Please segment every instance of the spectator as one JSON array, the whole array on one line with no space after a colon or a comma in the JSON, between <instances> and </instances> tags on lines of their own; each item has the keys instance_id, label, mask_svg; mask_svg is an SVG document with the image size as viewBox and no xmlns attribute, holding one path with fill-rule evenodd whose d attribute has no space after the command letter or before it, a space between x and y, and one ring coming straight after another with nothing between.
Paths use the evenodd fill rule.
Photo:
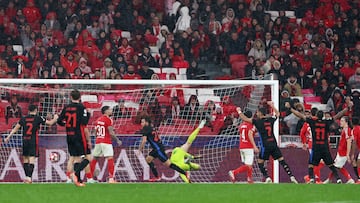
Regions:
<instances>
[{"instance_id":1,"label":"spectator","mask_svg":"<svg viewBox=\"0 0 360 203\"><path fill-rule=\"evenodd\" d=\"M191 95L189 98L188 102L184 107L182 114L182 117L185 119L189 119L187 120L194 121L199 120L199 107L200 107L198 99L196 95Z\"/></svg>"},{"instance_id":2,"label":"spectator","mask_svg":"<svg viewBox=\"0 0 360 203\"><path fill-rule=\"evenodd\" d=\"M236 135L240 134L237 132L239 131L235 125L234 124L234 119L232 115L228 115L224 120L223 124L220 128L218 134L219 135Z\"/></svg>"},{"instance_id":3,"label":"spectator","mask_svg":"<svg viewBox=\"0 0 360 203\"><path fill-rule=\"evenodd\" d=\"M165 105L161 105L160 107L160 111L158 115L156 115L154 124L155 126L166 125L170 125L172 122L172 115L169 107Z\"/></svg>"},{"instance_id":4,"label":"spectator","mask_svg":"<svg viewBox=\"0 0 360 203\"><path fill-rule=\"evenodd\" d=\"M264 44L261 39L256 39L253 44L253 46L250 50L248 54L248 56L253 56L255 60L257 59L261 59L259 60L264 61L266 58L265 48Z\"/></svg>"},{"instance_id":5,"label":"spectator","mask_svg":"<svg viewBox=\"0 0 360 203\"><path fill-rule=\"evenodd\" d=\"M173 66L172 61L169 56L167 52L165 51L163 51L163 53L162 51L158 62L159 66L159 67L164 68L174 67Z\"/></svg>"},{"instance_id":6,"label":"spectator","mask_svg":"<svg viewBox=\"0 0 360 203\"><path fill-rule=\"evenodd\" d=\"M21 118L22 116L22 110L20 106L18 104L18 100L17 96L19 96L15 94L11 96L10 101L10 105L6 107L5 114L5 119L7 124L9 120L9 118Z\"/></svg>"},{"instance_id":7,"label":"spectator","mask_svg":"<svg viewBox=\"0 0 360 203\"><path fill-rule=\"evenodd\" d=\"M130 118L131 116L131 112L125 105L125 100L123 99L119 99L118 103L113 109L113 116L115 120L119 118Z\"/></svg>"},{"instance_id":8,"label":"spectator","mask_svg":"<svg viewBox=\"0 0 360 203\"><path fill-rule=\"evenodd\" d=\"M328 83L327 79L326 78L322 78L320 84L315 88L315 92L314 90L316 96L320 96L321 98L322 103L325 103L329 99L331 95L333 90L331 88Z\"/></svg>"},{"instance_id":9,"label":"spectator","mask_svg":"<svg viewBox=\"0 0 360 203\"><path fill-rule=\"evenodd\" d=\"M133 79L138 80L136 79L141 79L141 76L135 72L135 67L133 65L129 65L128 68L127 72L123 77L123 79Z\"/></svg>"},{"instance_id":10,"label":"spectator","mask_svg":"<svg viewBox=\"0 0 360 203\"><path fill-rule=\"evenodd\" d=\"M198 68L198 63L194 60L190 63L190 67L186 70L187 79L189 80L200 79L205 73L204 69Z\"/></svg>"},{"instance_id":11,"label":"spectator","mask_svg":"<svg viewBox=\"0 0 360 203\"><path fill-rule=\"evenodd\" d=\"M155 72L151 69L150 69L148 65L144 65L143 64L142 69L139 70L138 73L141 77L141 79L147 79L147 80L151 79L151 78L154 73Z\"/></svg>"},{"instance_id":12,"label":"spectator","mask_svg":"<svg viewBox=\"0 0 360 203\"><path fill-rule=\"evenodd\" d=\"M301 89L301 88L300 84L297 83L297 79L295 75L293 74L291 74L289 78L287 80L286 84L284 85L284 89L288 91L290 94L290 96L302 96Z\"/></svg>"},{"instance_id":13,"label":"spectator","mask_svg":"<svg viewBox=\"0 0 360 203\"><path fill-rule=\"evenodd\" d=\"M239 36L237 32L232 32L231 35L231 40L228 41L226 47L226 52L228 56L232 55L233 54L245 54L245 47L246 43L245 38L239 38Z\"/></svg>"},{"instance_id":14,"label":"spectator","mask_svg":"<svg viewBox=\"0 0 360 203\"><path fill-rule=\"evenodd\" d=\"M355 72L356 73L351 76L350 77L348 81L349 84L351 88L356 89L360 89L360 67L358 67Z\"/></svg>"},{"instance_id":15,"label":"spectator","mask_svg":"<svg viewBox=\"0 0 360 203\"><path fill-rule=\"evenodd\" d=\"M153 67L157 67L158 65L156 64L156 60L154 58L151 54L150 49L149 47L144 47L140 58L141 61L143 66Z\"/></svg>"},{"instance_id":16,"label":"spectator","mask_svg":"<svg viewBox=\"0 0 360 203\"><path fill-rule=\"evenodd\" d=\"M329 112L334 115L341 111L345 102L345 98L340 89L339 88L335 88L335 89L332 93L330 98L328 100L326 104L326 108L327 112Z\"/></svg>"},{"instance_id":17,"label":"spectator","mask_svg":"<svg viewBox=\"0 0 360 203\"><path fill-rule=\"evenodd\" d=\"M191 16L189 14L189 8L187 6L183 6L182 8L181 6L179 13L180 11L180 16L177 21L175 25L175 27L173 33L181 33L187 31L190 27Z\"/></svg>"},{"instance_id":18,"label":"spectator","mask_svg":"<svg viewBox=\"0 0 360 203\"><path fill-rule=\"evenodd\" d=\"M127 64L124 59L123 55L120 54L116 54L115 57L115 61L113 65L114 67L117 71L118 72L123 72L124 75L127 69ZM119 71L122 69L123 69L123 71Z\"/></svg>"},{"instance_id":19,"label":"spectator","mask_svg":"<svg viewBox=\"0 0 360 203\"><path fill-rule=\"evenodd\" d=\"M118 53L124 56L124 59L127 64L129 64L131 60L133 55L134 55L134 50L128 43L128 39L126 38L124 38L121 40L121 44L119 48L118 49Z\"/></svg>"},{"instance_id":20,"label":"spectator","mask_svg":"<svg viewBox=\"0 0 360 203\"><path fill-rule=\"evenodd\" d=\"M89 74L93 72L92 71L91 67L87 65L87 60L83 57L81 57L79 61L79 63L78 67L80 68L81 72L85 74Z\"/></svg>"},{"instance_id":21,"label":"spectator","mask_svg":"<svg viewBox=\"0 0 360 203\"><path fill-rule=\"evenodd\" d=\"M171 112L172 120L180 118L181 114L181 113L183 110L183 109L180 104L179 98L177 97L172 97L171 102Z\"/></svg>"}]
</instances>

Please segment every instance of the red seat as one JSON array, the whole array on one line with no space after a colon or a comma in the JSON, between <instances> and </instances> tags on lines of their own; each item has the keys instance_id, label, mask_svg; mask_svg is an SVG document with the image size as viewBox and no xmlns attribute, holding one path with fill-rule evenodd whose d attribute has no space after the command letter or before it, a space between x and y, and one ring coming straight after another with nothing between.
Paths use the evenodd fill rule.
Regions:
<instances>
[{"instance_id":1,"label":"red seat","mask_svg":"<svg viewBox=\"0 0 360 203\"><path fill-rule=\"evenodd\" d=\"M232 75L238 78L244 78L245 76L245 68L248 63L249 62L245 62L237 61L232 64Z\"/></svg>"},{"instance_id":2,"label":"red seat","mask_svg":"<svg viewBox=\"0 0 360 203\"><path fill-rule=\"evenodd\" d=\"M164 105L169 106L171 102L171 99L169 97L162 95L160 96L157 97L157 98L160 105Z\"/></svg>"},{"instance_id":3,"label":"red seat","mask_svg":"<svg viewBox=\"0 0 360 203\"><path fill-rule=\"evenodd\" d=\"M229 56L229 64L233 64L235 62L247 62L247 57L246 55L238 54L233 54Z\"/></svg>"},{"instance_id":4,"label":"red seat","mask_svg":"<svg viewBox=\"0 0 360 203\"><path fill-rule=\"evenodd\" d=\"M313 95L314 93L313 89L302 89L301 91L303 95Z\"/></svg>"},{"instance_id":5,"label":"red seat","mask_svg":"<svg viewBox=\"0 0 360 203\"><path fill-rule=\"evenodd\" d=\"M5 51L6 47L5 45L0 45L0 53L3 53Z\"/></svg>"},{"instance_id":6,"label":"red seat","mask_svg":"<svg viewBox=\"0 0 360 203\"><path fill-rule=\"evenodd\" d=\"M311 96L309 97L305 96L304 99L304 103L321 103L321 97L319 96Z\"/></svg>"}]
</instances>

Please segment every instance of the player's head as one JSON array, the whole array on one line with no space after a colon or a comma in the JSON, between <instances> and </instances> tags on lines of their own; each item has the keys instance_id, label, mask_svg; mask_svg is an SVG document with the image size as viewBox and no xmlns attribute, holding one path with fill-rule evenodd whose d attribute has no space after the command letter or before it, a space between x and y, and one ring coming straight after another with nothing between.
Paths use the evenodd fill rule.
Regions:
<instances>
[{"instance_id":1,"label":"player's head","mask_svg":"<svg viewBox=\"0 0 360 203\"><path fill-rule=\"evenodd\" d=\"M344 128L349 127L351 127L351 122L348 116L343 116L340 120L340 127Z\"/></svg>"},{"instance_id":2,"label":"player's head","mask_svg":"<svg viewBox=\"0 0 360 203\"><path fill-rule=\"evenodd\" d=\"M70 94L71 100L76 100L74 101L80 100L80 96L81 96L80 92L76 89L75 89L73 90L72 90Z\"/></svg>"},{"instance_id":3,"label":"player's head","mask_svg":"<svg viewBox=\"0 0 360 203\"><path fill-rule=\"evenodd\" d=\"M316 116L318 111L319 110L315 107L314 106L311 110L311 114L312 116Z\"/></svg>"},{"instance_id":4,"label":"player's head","mask_svg":"<svg viewBox=\"0 0 360 203\"><path fill-rule=\"evenodd\" d=\"M322 120L324 116L324 112L320 110L318 111L317 111L316 115L319 120Z\"/></svg>"},{"instance_id":5,"label":"player's head","mask_svg":"<svg viewBox=\"0 0 360 203\"><path fill-rule=\"evenodd\" d=\"M355 125L359 125L359 117L353 117L352 120L352 124Z\"/></svg>"},{"instance_id":6,"label":"player's head","mask_svg":"<svg viewBox=\"0 0 360 203\"><path fill-rule=\"evenodd\" d=\"M262 107L258 109L256 113L257 117L260 117L265 116L267 111L265 107Z\"/></svg>"},{"instance_id":7,"label":"player's head","mask_svg":"<svg viewBox=\"0 0 360 203\"><path fill-rule=\"evenodd\" d=\"M36 115L38 108L36 105L32 104L31 103L28 107L28 111L31 113L35 113Z\"/></svg>"},{"instance_id":8,"label":"player's head","mask_svg":"<svg viewBox=\"0 0 360 203\"><path fill-rule=\"evenodd\" d=\"M147 117L143 117L141 120L141 125L142 127L147 126L149 126L151 124L151 120L149 116L145 116Z\"/></svg>"},{"instance_id":9,"label":"player's head","mask_svg":"<svg viewBox=\"0 0 360 203\"><path fill-rule=\"evenodd\" d=\"M112 114L112 108L109 107L111 106L103 106L101 109L102 114L104 115L111 116Z\"/></svg>"},{"instance_id":10,"label":"player's head","mask_svg":"<svg viewBox=\"0 0 360 203\"><path fill-rule=\"evenodd\" d=\"M252 118L252 112L251 111L247 111L243 113L245 114L244 115L249 118Z\"/></svg>"}]
</instances>

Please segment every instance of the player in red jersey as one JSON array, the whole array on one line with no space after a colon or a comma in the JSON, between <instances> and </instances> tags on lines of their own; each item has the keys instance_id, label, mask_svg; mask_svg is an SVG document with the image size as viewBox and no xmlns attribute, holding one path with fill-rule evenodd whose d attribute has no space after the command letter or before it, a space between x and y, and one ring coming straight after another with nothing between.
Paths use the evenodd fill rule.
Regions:
<instances>
[{"instance_id":1,"label":"player in red jersey","mask_svg":"<svg viewBox=\"0 0 360 203\"><path fill-rule=\"evenodd\" d=\"M239 167L234 170L230 170L228 173L230 178L232 182L235 182L235 176L240 173L245 172L247 172L247 182L249 183L253 183L252 174L252 168L254 157L254 152L258 154L259 150L255 143L254 139L255 129L254 125L248 122L244 121L239 127L240 135L240 144L239 146L242 163L246 164ZM252 118L252 114L249 110L244 113L244 115L249 118Z\"/></svg>"},{"instance_id":2,"label":"player in red jersey","mask_svg":"<svg viewBox=\"0 0 360 203\"><path fill-rule=\"evenodd\" d=\"M356 146L359 151L360 149L360 121L358 117L353 117L352 120L353 125L352 134L354 140L352 148L352 156L354 171L357 177L357 184L360 184L360 175L359 177L360 171L360 154L358 154L356 160L354 157Z\"/></svg>"},{"instance_id":3,"label":"player in red jersey","mask_svg":"<svg viewBox=\"0 0 360 203\"><path fill-rule=\"evenodd\" d=\"M112 144L112 140L116 141L119 146L123 143L116 137L113 127L113 122L110 117L113 111L109 106L104 106L100 109L103 115L96 120L95 125L96 137L96 141L95 146L93 152L93 159L90 164L91 172L92 173L94 172L97 161L100 157L104 157L107 159L108 165L109 178L108 183L116 183L116 180L114 178L114 159L113 161L114 152Z\"/></svg>"},{"instance_id":4,"label":"player in red jersey","mask_svg":"<svg viewBox=\"0 0 360 203\"><path fill-rule=\"evenodd\" d=\"M342 129L340 140L339 142L337 155L334 161L334 166L339 169L340 173L344 175L347 180L346 184L347 183L354 183L354 181L351 177L349 173L344 167L347 161L351 164L350 154L352 141L353 139L352 134L351 123L349 117L345 116L343 116L340 120L340 126ZM333 175L334 174L330 173L328 178L323 183L328 183L332 181Z\"/></svg>"},{"instance_id":5,"label":"player in red jersey","mask_svg":"<svg viewBox=\"0 0 360 203\"><path fill-rule=\"evenodd\" d=\"M301 141L303 145L303 149L309 151L309 164L311 163L312 145L312 134L310 125L306 122L305 121L300 131L300 135ZM320 179L321 175L320 176L320 171L324 164L323 162L320 162L318 166L314 166L314 172L316 183L322 183ZM317 108L313 108L312 107L311 112L307 110L305 112L305 116L307 117L311 117L309 116L315 117L318 110ZM309 174L303 177L305 181L307 184L310 180Z\"/></svg>"},{"instance_id":6,"label":"player in red jersey","mask_svg":"<svg viewBox=\"0 0 360 203\"><path fill-rule=\"evenodd\" d=\"M54 115L54 117L51 121L47 120L43 117L37 115L38 111L38 107L32 104L28 106L29 114L26 116L21 118L14 128L12 130L9 135L5 138L4 143L8 143L11 137L22 127L23 129L23 166L26 176L24 180L25 183L32 183L32 175L34 167L35 158L39 156L38 137L38 132L41 124L51 125L55 124L58 118L58 115Z\"/></svg>"}]
</instances>

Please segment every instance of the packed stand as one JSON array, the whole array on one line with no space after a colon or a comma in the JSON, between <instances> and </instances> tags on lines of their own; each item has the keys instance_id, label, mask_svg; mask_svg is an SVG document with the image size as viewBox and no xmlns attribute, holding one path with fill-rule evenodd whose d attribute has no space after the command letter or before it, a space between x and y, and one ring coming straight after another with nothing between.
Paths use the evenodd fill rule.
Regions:
<instances>
[{"instance_id":1,"label":"packed stand","mask_svg":"<svg viewBox=\"0 0 360 203\"><path fill-rule=\"evenodd\" d=\"M305 1L223 0L146 1L142 0L122 1L115 0L77 1L29 0L25 2L8 0L0 2L0 78L39 78L43 79L56 78L89 79L206 79L206 71L197 66L202 61L211 62L220 66L231 67L232 74L230 78L263 79L270 72L280 81L281 103L288 100L294 103L300 102L304 110L316 106L323 108L332 115L352 101L355 105L349 114L360 117L359 101L360 77L360 52L359 3L352 1L331 0ZM287 117L292 114L283 108L282 133L297 133L294 129L295 118ZM104 88L113 89L118 87L106 86ZM184 102L180 108L188 108ZM215 107L214 114L218 111Z\"/></svg>"}]
</instances>

